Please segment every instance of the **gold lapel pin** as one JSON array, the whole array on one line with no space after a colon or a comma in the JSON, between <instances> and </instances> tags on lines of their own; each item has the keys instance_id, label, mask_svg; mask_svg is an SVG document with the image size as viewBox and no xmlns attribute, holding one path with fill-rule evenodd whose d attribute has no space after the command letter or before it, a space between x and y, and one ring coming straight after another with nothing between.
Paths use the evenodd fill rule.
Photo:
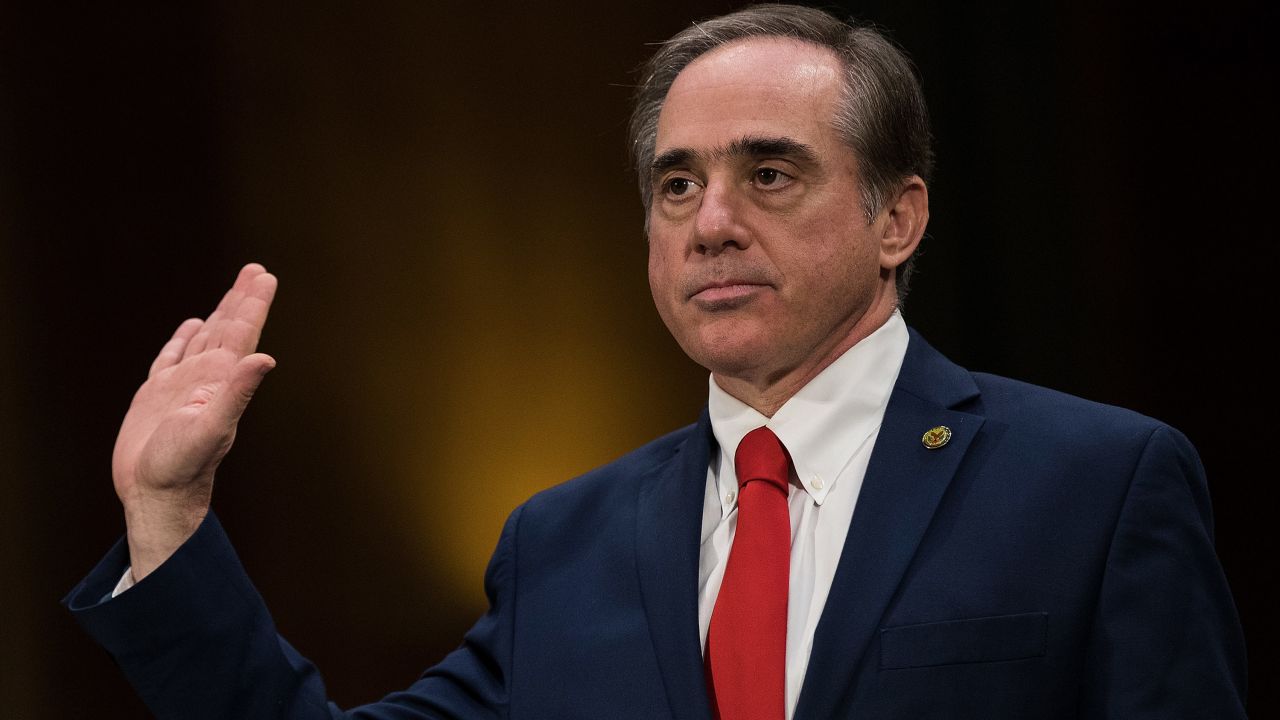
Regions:
<instances>
[{"instance_id":1,"label":"gold lapel pin","mask_svg":"<svg viewBox=\"0 0 1280 720\"><path fill-rule=\"evenodd\" d=\"M940 425L933 428L924 433L922 437L922 443L925 448L932 450L938 449L946 445L951 440L952 432L949 427Z\"/></svg>"}]
</instances>

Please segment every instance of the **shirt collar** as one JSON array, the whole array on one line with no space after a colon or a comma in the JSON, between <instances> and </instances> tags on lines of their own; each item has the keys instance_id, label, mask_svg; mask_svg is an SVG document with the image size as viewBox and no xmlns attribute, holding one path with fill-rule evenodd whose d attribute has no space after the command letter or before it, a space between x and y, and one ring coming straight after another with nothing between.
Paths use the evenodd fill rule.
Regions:
<instances>
[{"instance_id":1,"label":"shirt collar","mask_svg":"<svg viewBox=\"0 0 1280 720\"><path fill-rule=\"evenodd\" d=\"M736 501L737 480L732 461L738 445L747 433L762 425L768 426L779 438L790 453L798 482L816 504L821 505L844 469L856 452L874 433L880 424L904 357L910 337L900 314L896 310L885 324L844 353L797 392L770 419L719 388L713 377L709 380L708 410L714 434L720 448L719 466L716 470L718 495L727 514Z\"/></svg>"}]
</instances>

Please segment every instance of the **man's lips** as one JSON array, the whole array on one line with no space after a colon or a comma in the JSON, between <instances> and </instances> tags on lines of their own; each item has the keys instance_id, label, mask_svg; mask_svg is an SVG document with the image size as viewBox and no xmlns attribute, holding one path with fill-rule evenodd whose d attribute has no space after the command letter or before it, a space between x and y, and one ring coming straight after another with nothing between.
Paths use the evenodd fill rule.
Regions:
<instances>
[{"instance_id":1,"label":"man's lips","mask_svg":"<svg viewBox=\"0 0 1280 720\"><path fill-rule=\"evenodd\" d=\"M754 281L732 279L701 284L689 296L690 300L709 309L727 309L741 305L755 295L771 286L766 283Z\"/></svg>"}]
</instances>

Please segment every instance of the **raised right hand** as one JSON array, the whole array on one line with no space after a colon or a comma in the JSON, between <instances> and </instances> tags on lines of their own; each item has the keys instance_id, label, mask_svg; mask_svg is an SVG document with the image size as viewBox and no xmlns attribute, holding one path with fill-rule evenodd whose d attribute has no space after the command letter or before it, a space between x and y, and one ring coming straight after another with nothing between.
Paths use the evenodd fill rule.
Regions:
<instances>
[{"instance_id":1,"label":"raised right hand","mask_svg":"<svg viewBox=\"0 0 1280 720\"><path fill-rule=\"evenodd\" d=\"M170 556L194 532L208 511L215 470L233 443L239 419L263 377L276 365L271 356L255 352L278 282L260 265L248 264L240 272L234 284L207 320L190 319L182 323L152 364L148 378L135 395L122 424L113 453L112 470L116 492L124 506L133 577L139 581Z\"/></svg>"}]
</instances>

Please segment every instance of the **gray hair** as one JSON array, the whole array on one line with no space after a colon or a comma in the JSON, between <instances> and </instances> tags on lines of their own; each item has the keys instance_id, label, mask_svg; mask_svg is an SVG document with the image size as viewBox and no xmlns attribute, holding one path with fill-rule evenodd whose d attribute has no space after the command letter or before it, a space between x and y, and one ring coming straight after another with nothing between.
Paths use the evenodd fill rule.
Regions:
<instances>
[{"instance_id":1,"label":"gray hair","mask_svg":"<svg viewBox=\"0 0 1280 720\"><path fill-rule=\"evenodd\" d=\"M760 4L692 25L665 42L642 69L629 126L629 137L646 217L652 203L651 166L654 159L658 119L668 91L680 72L701 55L737 40L756 37L792 38L830 49L840 58L845 70L845 87L834 120L835 128L860 161L861 201L869 223L892 198L906 179L915 174L928 182L933 171L934 156L927 108L915 69L906 54L884 34L870 25L842 21L821 10L794 5ZM915 256L896 268L899 300L905 295Z\"/></svg>"}]
</instances>

